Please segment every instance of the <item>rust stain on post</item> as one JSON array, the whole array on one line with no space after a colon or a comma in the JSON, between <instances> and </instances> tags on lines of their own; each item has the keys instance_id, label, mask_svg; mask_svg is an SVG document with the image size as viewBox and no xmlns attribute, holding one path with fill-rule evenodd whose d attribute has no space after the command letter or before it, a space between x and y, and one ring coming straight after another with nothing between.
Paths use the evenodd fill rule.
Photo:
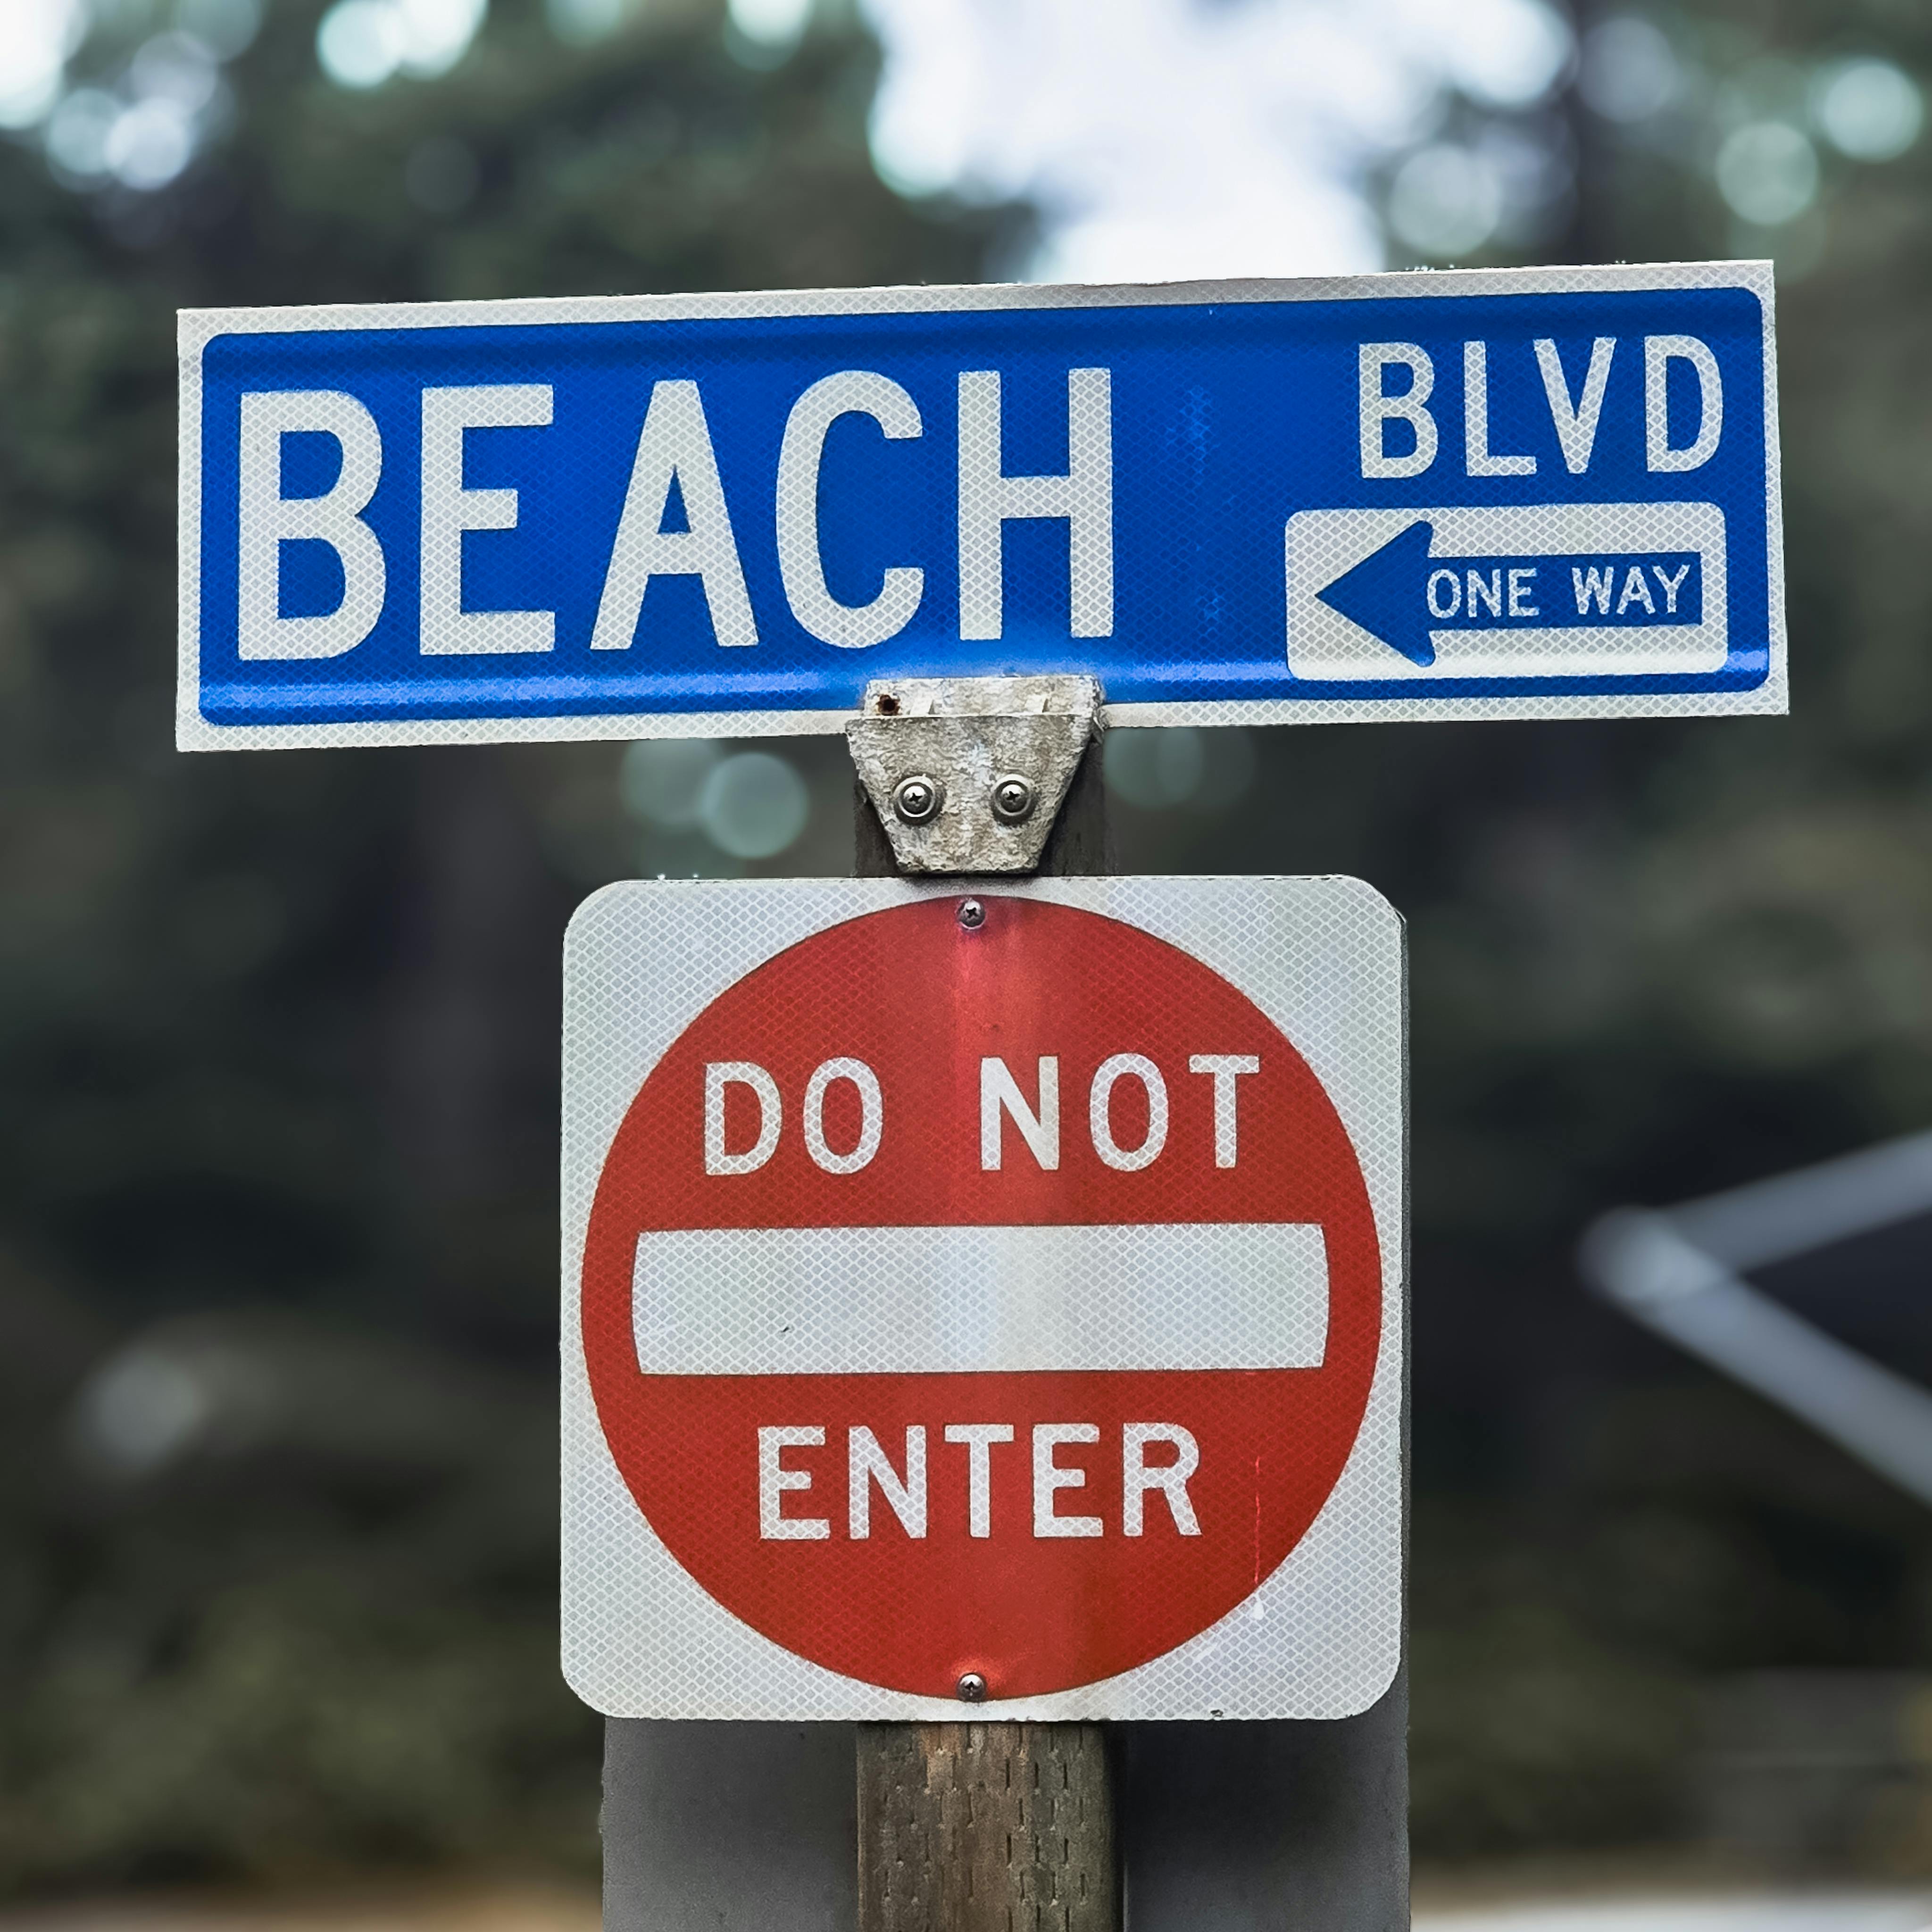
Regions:
<instances>
[{"instance_id":1,"label":"rust stain on post","mask_svg":"<svg viewBox=\"0 0 1932 1932\"><path fill-rule=\"evenodd\" d=\"M1097 1724L985 1724L860 1726L858 1738L859 1932L1117 1932L1120 1923L1112 1789L1102 1726Z\"/></svg>"}]
</instances>

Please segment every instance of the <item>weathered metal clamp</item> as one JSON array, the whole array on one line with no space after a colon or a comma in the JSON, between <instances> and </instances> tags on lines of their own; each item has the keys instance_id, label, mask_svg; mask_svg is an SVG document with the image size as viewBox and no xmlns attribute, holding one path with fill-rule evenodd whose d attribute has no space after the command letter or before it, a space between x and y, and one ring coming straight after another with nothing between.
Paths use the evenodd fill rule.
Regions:
<instances>
[{"instance_id":1,"label":"weathered metal clamp","mask_svg":"<svg viewBox=\"0 0 1932 1932\"><path fill-rule=\"evenodd\" d=\"M900 871L914 873L992 874L1034 871L1082 756L1102 728L1101 686L1090 676L1048 674L998 677L880 680L868 683L861 715L846 724L848 740L859 776L885 830Z\"/></svg>"}]
</instances>

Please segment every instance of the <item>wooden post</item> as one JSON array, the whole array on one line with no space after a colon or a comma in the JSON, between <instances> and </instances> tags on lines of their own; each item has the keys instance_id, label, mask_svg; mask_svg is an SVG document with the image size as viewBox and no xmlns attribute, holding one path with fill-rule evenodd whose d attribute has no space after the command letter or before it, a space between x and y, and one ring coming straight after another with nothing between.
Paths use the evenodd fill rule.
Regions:
<instances>
[{"instance_id":1,"label":"wooden post","mask_svg":"<svg viewBox=\"0 0 1932 1932\"><path fill-rule=\"evenodd\" d=\"M862 1932L1118 1932L1119 1921L1112 1785L1104 1727L1098 1724L866 1724L858 1726L858 1924Z\"/></svg>"},{"instance_id":2,"label":"wooden post","mask_svg":"<svg viewBox=\"0 0 1932 1932\"><path fill-rule=\"evenodd\" d=\"M858 1932L1118 1932L1121 1922L1112 1771L1106 1726L1096 1723L1029 1724L994 1722L856 1726ZM1054 875L1101 874L1112 870L1099 740L1085 752L1043 854L1040 872ZM895 875L891 848L862 785L855 786L855 872L862 878Z\"/></svg>"}]
</instances>

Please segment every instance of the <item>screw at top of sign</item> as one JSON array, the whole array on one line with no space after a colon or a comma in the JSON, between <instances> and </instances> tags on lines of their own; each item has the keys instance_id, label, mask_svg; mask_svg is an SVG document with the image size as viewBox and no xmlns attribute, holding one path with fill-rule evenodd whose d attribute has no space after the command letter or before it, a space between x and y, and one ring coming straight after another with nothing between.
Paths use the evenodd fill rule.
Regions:
<instances>
[{"instance_id":1,"label":"screw at top of sign","mask_svg":"<svg viewBox=\"0 0 1932 1932\"><path fill-rule=\"evenodd\" d=\"M908 824L926 824L937 814L944 800L944 788L939 782L924 774L912 774L901 780L895 788L891 796L895 814Z\"/></svg>"},{"instance_id":2,"label":"screw at top of sign","mask_svg":"<svg viewBox=\"0 0 1932 1932\"><path fill-rule=\"evenodd\" d=\"M956 915L959 925L968 930L976 930L984 923L986 914L983 904L976 898L969 898L960 902Z\"/></svg>"},{"instance_id":3,"label":"screw at top of sign","mask_svg":"<svg viewBox=\"0 0 1932 1932\"><path fill-rule=\"evenodd\" d=\"M996 776L992 788L991 802L994 816L1004 824L1018 824L1031 815L1037 796L1034 783L1022 775L1010 773Z\"/></svg>"},{"instance_id":4,"label":"screw at top of sign","mask_svg":"<svg viewBox=\"0 0 1932 1932\"><path fill-rule=\"evenodd\" d=\"M961 1700L969 1702L984 1702L988 1694L986 1678L978 1672L968 1672L961 1676L957 1685L957 1694Z\"/></svg>"}]
</instances>

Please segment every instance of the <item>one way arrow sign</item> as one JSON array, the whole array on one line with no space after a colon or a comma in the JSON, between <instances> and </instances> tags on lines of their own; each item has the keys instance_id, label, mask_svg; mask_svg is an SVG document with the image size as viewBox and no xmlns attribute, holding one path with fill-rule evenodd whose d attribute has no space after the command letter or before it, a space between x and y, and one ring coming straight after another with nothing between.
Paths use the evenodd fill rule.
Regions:
<instances>
[{"instance_id":1,"label":"one way arrow sign","mask_svg":"<svg viewBox=\"0 0 1932 1932\"><path fill-rule=\"evenodd\" d=\"M1715 502L1624 502L1302 512L1288 523L1288 658L1295 676L1423 694L1492 688L1502 681L1591 679L1606 692L1667 691L1687 678L1708 677L1732 656L1724 511Z\"/></svg>"},{"instance_id":2,"label":"one way arrow sign","mask_svg":"<svg viewBox=\"0 0 1932 1932\"><path fill-rule=\"evenodd\" d=\"M1702 627L1703 609L1702 556L1697 551L1445 556L1434 550L1432 525L1419 519L1318 593L1321 601L1420 668L1435 664L1438 632L1495 634L1611 629L1628 632Z\"/></svg>"}]
</instances>

